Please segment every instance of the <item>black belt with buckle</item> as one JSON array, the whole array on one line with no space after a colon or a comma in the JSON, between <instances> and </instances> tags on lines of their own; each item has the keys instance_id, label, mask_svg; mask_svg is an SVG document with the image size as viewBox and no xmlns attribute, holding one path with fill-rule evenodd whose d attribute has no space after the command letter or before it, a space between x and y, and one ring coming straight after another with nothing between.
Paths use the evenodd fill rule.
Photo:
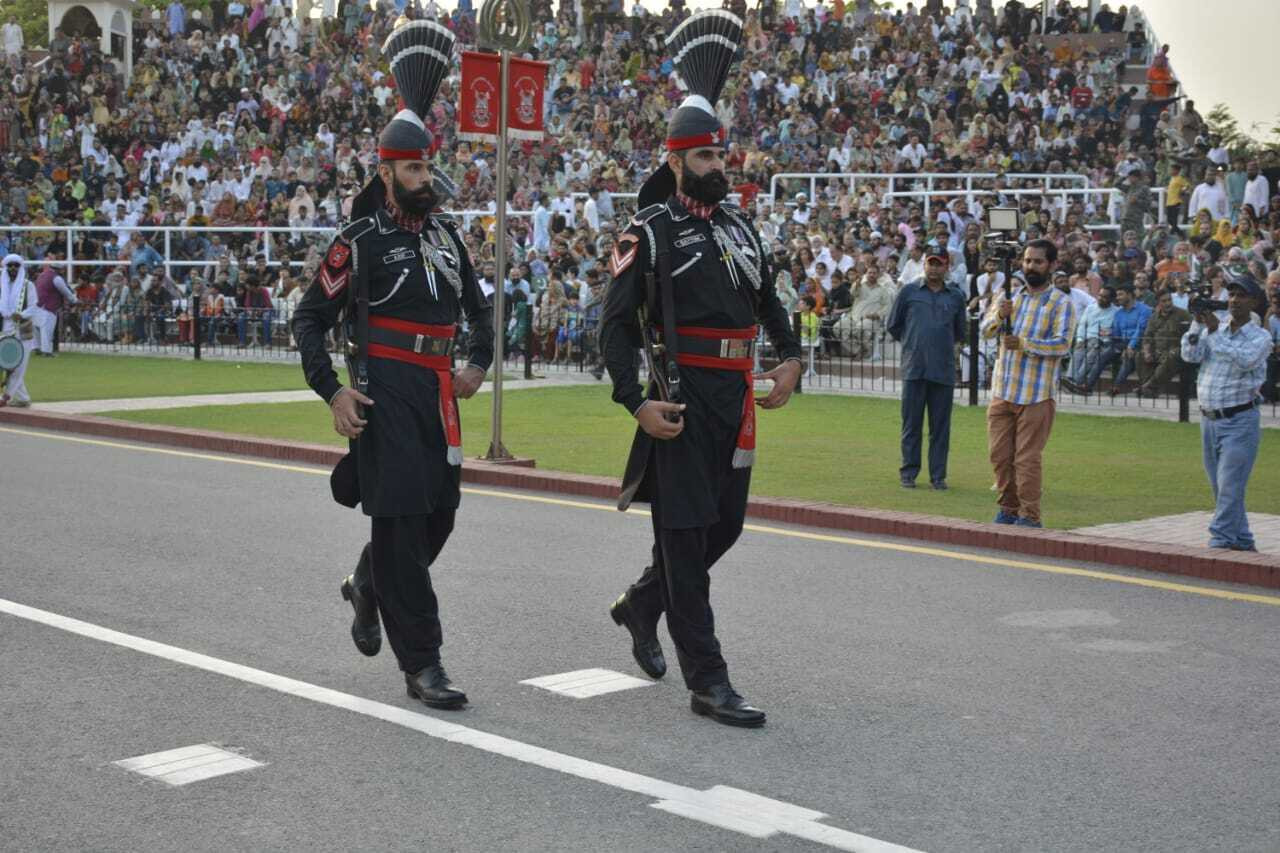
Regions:
<instances>
[{"instance_id":1,"label":"black belt with buckle","mask_svg":"<svg viewBox=\"0 0 1280 853\"><path fill-rule=\"evenodd\" d=\"M756 339L707 338L684 335L678 335L677 346L679 354L688 354L727 359L737 359L754 358Z\"/></svg>"},{"instance_id":2,"label":"black belt with buckle","mask_svg":"<svg viewBox=\"0 0 1280 853\"><path fill-rule=\"evenodd\" d=\"M369 332L369 343L393 347L428 356L444 356L452 354L455 341L454 338L439 338L426 335L401 332L386 328L370 327Z\"/></svg>"},{"instance_id":3,"label":"black belt with buckle","mask_svg":"<svg viewBox=\"0 0 1280 853\"><path fill-rule=\"evenodd\" d=\"M1211 420L1216 420L1228 418L1240 413L1248 411L1256 407L1257 401L1255 400L1248 403L1228 408L1212 410L1201 408L1201 415Z\"/></svg>"}]
</instances>

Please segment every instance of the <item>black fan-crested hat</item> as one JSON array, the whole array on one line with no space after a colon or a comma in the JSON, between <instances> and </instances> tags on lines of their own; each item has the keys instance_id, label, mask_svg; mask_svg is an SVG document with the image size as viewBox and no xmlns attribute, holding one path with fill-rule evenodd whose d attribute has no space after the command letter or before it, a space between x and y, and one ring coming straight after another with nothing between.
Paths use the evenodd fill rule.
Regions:
<instances>
[{"instance_id":1,"label":"black fan-crested hat","mask_svg":"<svg viewBox=\"0 0 1280 853\"><path fill-rule=\"evenodd\" d=\"M432 139L424 121L444 79L452 67L456 38L449 29L434 21L421 20L404 23L394 29L384 42L382 50L389 63L400 97L405 105L384 128L379 139L379 157L381 161L416 159L428 160Z\"/></svg>"},{"instance_id":2,"label":"black fan-crested hat","mask_svg":"<svg viewBox=\"0 0 1280 853\"><path fill-rule=\"evenodd\" d=\"M742 19L728 11L707 9L696 12L679 25L665 42L671 52L676 72L689 93L674 112L669 122L665 147L668 152L725 144L727 132L715 112L715 105L723 89L731 67L736 60L743 34ZM675 177L669 166L664 164L644 183L638 200L642 207L663 201L675 190Z\"/></svg>"}]
</instances>

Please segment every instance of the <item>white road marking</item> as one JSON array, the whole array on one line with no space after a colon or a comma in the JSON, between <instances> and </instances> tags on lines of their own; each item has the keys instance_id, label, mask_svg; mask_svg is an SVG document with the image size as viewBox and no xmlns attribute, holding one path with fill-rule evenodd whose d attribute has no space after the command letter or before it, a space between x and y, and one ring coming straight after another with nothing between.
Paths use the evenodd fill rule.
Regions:
<instances>
[{"instance_id":1,"label":"white road marking","mask_svg":"<svg viewBox=\"0 0 1280 853\"><path fill-rule=\"evenodd\" d=\"M529 764L658 800L656 808L755 837L766 838L779 833L802 838L836 849L858 853L916 853L920 851L819 823L824 814L723 786L701 791L616 767L576 757L449 722L404 708L378 702L129 634L0 598L0 612L30 621L307 700L389 722L450 743L464 745Z\"/></svg>"},{"instance_id":2,"label":"white road marking","mask_svg":"<svg viewBox=\"0 0 1280 853\"><path fill-rule=\"evenodd\" d=\"M592 668L523 680L519 683L529 685L574 698L587 698L618 691L641 687L652 686L655 682L641 679L606 669Z\"/></svg>"},{"instance_id":3,"label":"white road marking","mask_svg":"<svg viewBox=\"0 0 1280 853\"><path fill-rule=\"evenodd\" d=\"M114 762L118 767L165 783L172 786L179 786L202 780L261 767L263 763L209 744L200 744L135 757Z\"/></svg>"}]
</instances>

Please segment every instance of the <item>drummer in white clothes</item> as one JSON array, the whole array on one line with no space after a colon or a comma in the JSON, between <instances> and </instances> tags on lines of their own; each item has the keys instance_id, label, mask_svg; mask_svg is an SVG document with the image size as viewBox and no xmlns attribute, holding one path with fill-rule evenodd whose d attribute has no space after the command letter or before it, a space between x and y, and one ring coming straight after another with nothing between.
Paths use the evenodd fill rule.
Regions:
<instances>
[{"instance_id":1,"label":"drummer in white clothes","mask_svg":"<svg viewBox=\"0 0 1280 853\"><path fill-rule=\"evenodd\" d=\"M36 289L27 276L22 258L15 254L8 254L0 264L0 315L3 319L3 325L0 329L0 338L16 335L22 344L21 357L16 366L10 369L0 399L0 406L26 407L30 405L30 398L25 385L25 373L35 344L33 319L38 308ZM6 349L0 339L0 353Z\"/></svg>"}]
</instances>

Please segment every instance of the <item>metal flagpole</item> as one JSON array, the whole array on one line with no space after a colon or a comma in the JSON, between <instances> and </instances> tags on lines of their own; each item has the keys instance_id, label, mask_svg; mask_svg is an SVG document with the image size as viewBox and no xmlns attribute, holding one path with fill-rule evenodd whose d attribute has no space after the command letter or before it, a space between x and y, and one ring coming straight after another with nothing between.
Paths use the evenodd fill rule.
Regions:
<instances>
[{"instance_id":1,"label":"metal flagpole","mask_svg":"<svg viewBox=\"0 0 1280 853\"><path fill-rule=\"evenodd\" d=\"M507 273L507 237L506 220L507 210L508 96L510 51L523 49L531 38L531 22L527 0L486 0L481 9L478 24L481 43L499 49L500 63L500 82L498 104L497 173L497 207L495 245L494 345L492 425L491 442L487 453L483 458L490 461L511 461L513 457L502 443L502 388L505 335L505 284Z\"/></svg>"},{"instance_id":2,"label":"metal flagpole","mask_svg":"<svg viewBox=\"0 0 1280 853\"><path fill-rule=\"evenodd\" d=\"M507 260L506 252L507 174L507 125L509 61L509 51L504 48L500 52L500 85L497 151L497 208L495 246L494 319L494 354L493 365L492 434L489 449L484 458L491 461L509 460L513 457L502 444L502 389L505 334L505 288Z\"/></svg>"}]
</instances>

